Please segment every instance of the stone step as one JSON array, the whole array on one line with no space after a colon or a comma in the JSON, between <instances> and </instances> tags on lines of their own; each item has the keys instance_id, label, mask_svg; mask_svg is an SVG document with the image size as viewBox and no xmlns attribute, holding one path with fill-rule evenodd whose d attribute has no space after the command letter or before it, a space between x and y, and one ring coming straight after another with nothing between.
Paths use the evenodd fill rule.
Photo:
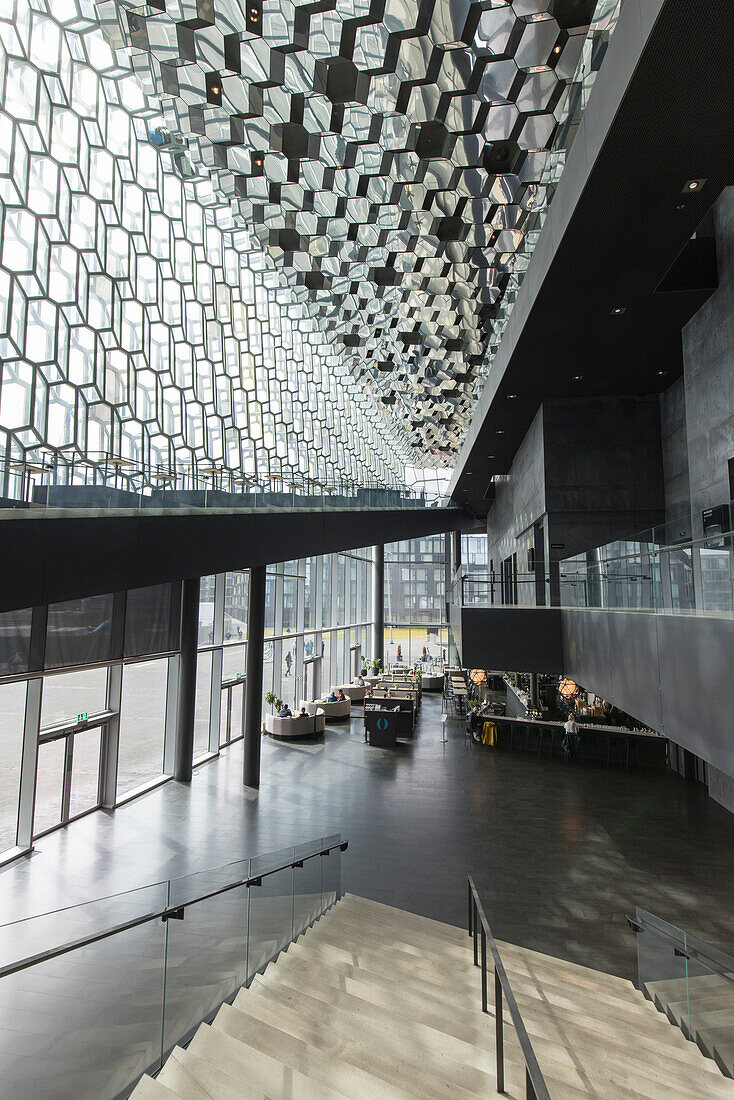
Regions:
<instances>
[{"instance_id":1,"label":"stone step","mask_svg":"<svg viewBox=\"0 0 734 1100\"><path fill-rule=\"evenodd\" d=\"M265 1022L250 1011L253 1001L258 1000L262 1005L263 997L239 1000L238 1007L223 1005L213 1022L212 1026L260 1051L280 1060L285 1065L347 1096L370 1095L375 1100L406 1100L411 1094L380 1078L358 1065L354 1064L291 1034L288 1029Z\"/></svg>"},{"instance_id":2,"label":"stone step","mask_svg":"<svg viewBox=\"0 0 734 1100\"><path fill-rule=\"evenodd\" d=\"M178 1094L172 1091L155 1078L144 1075L138 1083L131 1096L131 1100L173 1100Z\"/></svg>"},{"instance_id":3,"label":"stone step","mask_svg":"<svg viewBox=\"0 0 734 1100\"><path fill-rule=\"evenodd\" d=\"M258 1095L262 1094L270 1100L289 1100L296 1095L301 1100L341 1100L348 1095L285 1065L280 1059L265 1053L219 1028L204 1024L200 1027L190 1045L190 1052L217 1069L224 1067L235 1076L241 1088L245 1086L254 1088Z\"/></svg>"},{"instance_id":4,"label":"stone step","mask_svg":"<svg viewBox=\"0 0 734 1100\"><path fill-rule=\"evenodd\" d=\"M250 1100L265 1100L265 1093L251 1087L245 1082L238 1082L228 1067L214 1066L207 1060L203 1060L185 1049L175 1048L169 1056L159 1076L162 1083L181 1100L235 1100L240 1097Z\"/></svg>"},{"instance_id":5,"label":"stone step","mask_svg":"<svg viewBox=\"0 0 734 1100\"><path fill-rule=\"evenodd\" d=\"M546 1013L540 1017L541 1025L537 1025L532 1015L521 1008L528 1030L542 1066L546 1065L554 1071L570 1073L569 1083L583 1084L583 1075L575 1083L573 1070L574 1054L587 1047L602 1075L615 1073L620 1080L618 1067L621 1043L613 1050L582 1028L573 1028L573 1017L564 1013L557 1018L550 1041L542 1036L542 1025L549 1026ZM671 1096L683 1096L687 1093L678 1087L680 1082L694 1087L700 1079L703 1059L698 1051L699 1065L679 1063L673 1075L670 1070L670 1059L660 1057L653 1044L647 1048L644 1064L628 1068L625 1080L633 1082L641 1096L657 1096L659 1085L666 1081ZM361 1026L368 1026L365 1021L381 1021L388 1013L396 1029L401 1026L401 1009L395 1005L391 1009L370 1007L369 1012L355 1006L355 997L334 987L328 988L315 971L310 975L294 972L286 976L275 967L271 980L281 982L288 987L341 1008L348 1013L360 1012ZM424 1011L421 1015L421 1022L443 1037L442 1046L469 1064L475 1064L476 1050L487 1050L487 1028L481 1026L482 1013L474 1029L459 1029L444 1015L437 1017ZM668 1034L655 1013L650 1019L657 1032L657 1042ZM406 1011L402 1026L413 1026L412 1012ZM573 1034L572 1042L564 1037Z\"/></svg>"},{"instance_id":6,"label":"stone step","mask_svg":"<svg viewBox=\"0 0 734 1100\"><path fill-rule=\"evenodd\" d=\"M379 1077L412 1096L440 1100L446 1097L467 1100L476 1095L473 1091L432 1072L431 1067L424 1065L411 1049L394 1051L394 1047L375 1042L367 1028L340 1028L333 1014L329 1014L321 1002L274 985L269 986L257 978L251 988L238 994L232 1007L287 1032L317 1050L336 1053L345 1061Z\"/></svg>"}]
</instances>

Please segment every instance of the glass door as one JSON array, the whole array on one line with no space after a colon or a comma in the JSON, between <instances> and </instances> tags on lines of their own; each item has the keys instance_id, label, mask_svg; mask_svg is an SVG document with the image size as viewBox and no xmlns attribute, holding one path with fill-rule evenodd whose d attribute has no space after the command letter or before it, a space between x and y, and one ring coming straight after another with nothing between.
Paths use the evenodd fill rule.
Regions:
<instances>
[{"instance_id":1,"label":"glass door","mask_svg":"<svg viewBox=\"0 0 734 1100\"><path fill-rule=\"evenodd\" d=\"M245 684L245 677L241 676L236 680L223 683L220 713L220 748L230 744L243 736L244 728Z\"/></svg>"}]
</instances>

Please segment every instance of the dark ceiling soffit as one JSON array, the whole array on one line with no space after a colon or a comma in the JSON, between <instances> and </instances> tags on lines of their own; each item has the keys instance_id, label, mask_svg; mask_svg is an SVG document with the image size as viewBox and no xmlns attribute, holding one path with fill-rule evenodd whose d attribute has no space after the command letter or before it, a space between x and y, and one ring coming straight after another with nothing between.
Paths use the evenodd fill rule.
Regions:
<instances>
[{"instance_id":1,"label":"dark ceiling soffit","mask_svg":"<svg viewBox=\"0 0 734 1100\"><path fill-rule=\"evenodd\" d=\"M436 509L417 511L309 512L239 516L235 514L3 520L0 524L0 560L4 561L0 581L0 612L232 570L424 536L455 530L470 530L476 527L476 519L461 509Z\"/></svg>"},{"instance_id":2,"label":"dark ceiling soffit","mask_svg":"<svg viewBox=\"0 0 734 1100\"><path fill-rule=\"evenodd\" d=\"M483 392L451 482L453 497L479 515L488 511L481 491L493 474L507 472L540 404L547 399L661 392L682 370L680 329L712 292L694 284L712 281L702 256L698 275L690 273L674 294L657 291L688 248L688 241L723 188L734 180L730 147L720 139L730 123L722 74L728 70L730 45L734 39L734 6L723 0L692 6L684 0L658 0L642 5L630 1L624 7L528 271ZM681 194L686 179L704 177L707 184L694 194ZM507 392L520 395L508 403ZM656 375L662 362L666 374ZM627 307L617 316L615 306Z\"/></svg>"}]
</instances>

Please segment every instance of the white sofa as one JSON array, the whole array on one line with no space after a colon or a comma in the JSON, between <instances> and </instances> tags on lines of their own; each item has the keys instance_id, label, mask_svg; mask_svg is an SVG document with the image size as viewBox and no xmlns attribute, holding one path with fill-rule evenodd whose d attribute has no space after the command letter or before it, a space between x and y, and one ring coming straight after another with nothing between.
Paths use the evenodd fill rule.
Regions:
<instances>
[{"instance_id":1,"label":"white sofa","mask_svg":"<svg viewBox=\"0 0 734 1100\"><path fill-rule=\"evenodd\" d=\"M322 734L325 729L325 715L310 714L308 718L295 716L290 718L282 718L271 714L265 716L265 728L267 733L278 739L291 739Z\"/></svg>"},{"instance_id":2,"label":"white sofa","mask_svg":"<svg viewBox=\"0 0 734 1100\"><path fill-rule=\"evenodd\" d=\"M422 690L426 692L440 692L443 690L444 678L442 675L432 675L424 674L422 678Z\"/></svg>"},{"instance_id":3,"label":"white sofa","mask_svg":"<svg viewBox=\"0 0 734 1100\"><path fill-rule=\"evenodd\" d=\"M325 717L333 719L349 718L351 707L351 699L348 698L343 701L331 702L324 700L302 700L298 706L307 708L309 714L315 715L317 710L323 710Z\"/></svg>"},{"instance_id":4,"label":"white sofa","mask_svg":"<svg viewBox=\"0 0 734 1100\"><path fill-rule=\"evenodd\" d=\"M350 698L353 703L360 703L364 702L365 697L367 690L367 681L363 686L355 683L342 685L334 690L341 690Z\"/></svg>"}]
</instances>

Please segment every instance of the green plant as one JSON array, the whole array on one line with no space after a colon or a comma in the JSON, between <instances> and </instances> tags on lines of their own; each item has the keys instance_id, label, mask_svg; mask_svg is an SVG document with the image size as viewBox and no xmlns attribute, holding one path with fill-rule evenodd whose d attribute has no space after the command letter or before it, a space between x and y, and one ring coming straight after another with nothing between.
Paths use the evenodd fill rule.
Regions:
<instances>
[{"instance_id":1,"label":"green plant","mask_svg":"<svg viewBox=\"0 0 734 1100\"><path fill-rule=\"evenodd\" d=\"M283 707L283 700L271 691L267 691L265 697L266 703L278 711Z\"/></svg>"},{"instance_id":2,"label":"green plant","mask_svg":"<svg viewBox=\"0 0 734 1100\"><path fill-rule=\"evenodd\" d=\"M361 675L363 676L367 675L371 665L371 659L367 657L363 656L361 659L362 666L361 669Z\"/></svg>"},{"instance_id":3,"label":"green plant","mask_svg":"<svg viewBox=\"0 0 734 1100\"><path fill-rule=\"evenodd\" d=\"M382 659L378 658L371 662L372 666L372 670L375 675L379 675L383 670L383 664Z\"/></svg>"}]
</instances>

